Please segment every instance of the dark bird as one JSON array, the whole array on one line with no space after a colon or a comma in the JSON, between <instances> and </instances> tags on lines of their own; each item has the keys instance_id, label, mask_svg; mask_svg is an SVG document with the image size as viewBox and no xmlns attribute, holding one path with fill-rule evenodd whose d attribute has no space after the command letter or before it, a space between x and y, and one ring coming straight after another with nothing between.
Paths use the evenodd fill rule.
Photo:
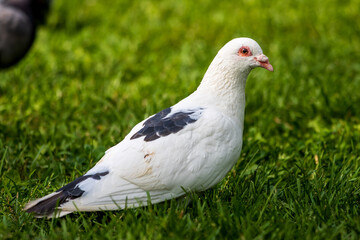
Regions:
<instances>
[{"instance_id":1,"label":"dark bird","mask_svg":"<svg viewBox=\"0 0 360 240\"><path fill-rule=\"evenodd\" d=\"M0 0L0 68L7 68L19 62L26 54L32 45L35 39L37 27L41 24L45 23L46 17L50 7L50 0Z\"/></svg>"}]
</instances>

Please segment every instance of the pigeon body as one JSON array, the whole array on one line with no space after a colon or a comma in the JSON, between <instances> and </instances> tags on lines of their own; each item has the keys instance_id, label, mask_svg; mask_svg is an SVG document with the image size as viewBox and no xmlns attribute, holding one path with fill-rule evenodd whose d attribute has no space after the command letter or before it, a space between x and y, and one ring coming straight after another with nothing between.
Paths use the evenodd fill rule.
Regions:
<instances>
[{"instance_id":1,"label":"pigeon body","mask_svg":"<svg viewBox=\"0 0 360 240\"><path fill-rule=\"evenodd\" d=\"M206 72L198 89L189 96L173 106L163 110L137 124L121 142L106 151L102 159L91 169L87 173L55 192L29 203L25 207L26 212L33 212L38 217L59 217L75 211L88 211L115 210L127 207L147 206L149 196L152 203L157 203L184 195L185 191L202 191L210 188L223 179L239 158L242 146L242 139L245 104L245 85L248 75L253 68L262 67L273 72L273 68L259 46L254 40L247 38L238 38L230 41L219 51Z\"/></svg>"},{"instance_id":2,"label":"pigeon body","mask_svg":"<svg viewBox=\"0 0 360 240\"><path fill-rule=\"evenodd\" d=\"M50 4L50 0L0 0L0 69L9 67L15 64L24 57L32 45L35 38L37 25L44 22Z\"/></svg>"}]
</instances>

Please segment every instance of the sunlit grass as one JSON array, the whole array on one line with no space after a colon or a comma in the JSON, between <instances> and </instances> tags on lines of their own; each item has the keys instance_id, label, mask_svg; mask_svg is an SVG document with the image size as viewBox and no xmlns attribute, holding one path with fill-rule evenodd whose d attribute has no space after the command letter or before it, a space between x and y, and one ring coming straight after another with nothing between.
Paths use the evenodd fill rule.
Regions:
<instances>
[{"instance_id":1,"label":"sunlit grass","mask_svg":"<svg viewBox=\"0 0 360 240\"><path fill-rule=\"evenodd\" d=\"M199 239L210 238L245 239L358 239L360 234L359 200L360 196L360 63L360 28L358 1L322 1L318 0L281 2L267 1L98 1L55 1L47 26L41 28L31 51L19 65L0 74L0 238L26 239L151 238ZM21 210L28 201L52 192L90 169L109 147L119 142L137 122L150 115L170 106L194 91L215 54L228 40L244 36L251 37L259 43L275 69L273 73L260 69L254 70L249 77L246 90L247 98L243 149L240 160L223 181L211 190L192 196L193 200L188 207L173 201L143 208L101 213L77 213L55 220L36 219Z\"/></svg>"}]
</instances>

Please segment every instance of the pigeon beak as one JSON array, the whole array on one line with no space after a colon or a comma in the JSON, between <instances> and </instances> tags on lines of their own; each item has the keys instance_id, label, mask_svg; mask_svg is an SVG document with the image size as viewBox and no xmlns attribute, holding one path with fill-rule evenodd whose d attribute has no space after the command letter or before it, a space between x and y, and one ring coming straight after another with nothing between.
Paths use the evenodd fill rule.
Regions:
<instances>
[{"instance_id":1,"label":"pigeon beak","mask_svg":"<svg viewBox=\"0 0 360 240\"><path fill-rule=\"evenodd\" d=\"M257 61L259 63L260 67L264 68L272 72L273 72L273 67L269 62L268 57L263 54L261 54L256 57L254 57L255 61Z\"/></svg>"}]
</instances>

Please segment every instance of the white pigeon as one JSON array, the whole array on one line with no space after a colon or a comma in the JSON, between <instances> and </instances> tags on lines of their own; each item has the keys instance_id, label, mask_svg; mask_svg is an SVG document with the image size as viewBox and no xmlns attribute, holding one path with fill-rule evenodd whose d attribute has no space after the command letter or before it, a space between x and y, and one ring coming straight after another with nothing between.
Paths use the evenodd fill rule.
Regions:
<instances>
[{"instance_id":1,"label":"white pigeon","mask_svg":"<svg viewBox=\"0 0 360 240\"><path fill-rule=\"evenodd\" d=\"M55 192L27 204L24 209L28 212L33 212L38 217L60 217L75 211L90 211L113 210L142 206L146 206L149 200L153 203L157 203L184 195L185 191L203 191L210 188L223 179L239 158L242 146L242 140L245 104L245 86L248 75L253 68L262 67L273 72L272 66L256 41L248 38L236 38L227 43L217 54L209 67L196 91L189 96L173 106L153 115L136 125L122 141L108 150L99 162L85 174Z\"/></svg>"}]
</instances>

